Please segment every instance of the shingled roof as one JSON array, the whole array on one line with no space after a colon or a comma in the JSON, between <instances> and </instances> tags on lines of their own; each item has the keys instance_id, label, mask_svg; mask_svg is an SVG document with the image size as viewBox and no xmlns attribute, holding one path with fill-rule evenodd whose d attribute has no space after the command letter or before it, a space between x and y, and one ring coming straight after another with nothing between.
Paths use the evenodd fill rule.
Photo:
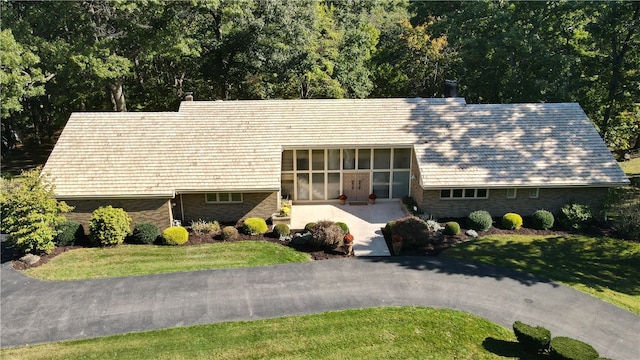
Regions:
<instances>
[{"instance_id":1,"label":"shingled roof","mask_svg":"<svg viewBox=\"0 0 640 360\"><path fill-rule=\"evenodd\" d=\"M419 163L420 183L424 188L533 186L538 187L581 186L612 186L628 183L627 179L578 104L467 105L463 99L252 100L248 101L184 101L178 112L136 113L73 113L43 170L53 176L58 197L103 197L172 196L177 192L232 191L277 191L280 187L280 159L283 148L413 146Z\"/></svg>"}]
</instances>

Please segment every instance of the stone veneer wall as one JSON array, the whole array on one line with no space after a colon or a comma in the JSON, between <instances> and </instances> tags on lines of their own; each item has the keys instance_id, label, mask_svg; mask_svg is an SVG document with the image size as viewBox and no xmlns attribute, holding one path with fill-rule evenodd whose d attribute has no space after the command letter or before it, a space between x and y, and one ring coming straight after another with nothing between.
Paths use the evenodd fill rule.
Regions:
<instances>
[{"instance_id":1,"label":"stone veneer wall","mask_svg":"<svg viewBox=\"0 0 640 360\"><path fill-rule=\"evenodd\" d=\"M278 201L279 197L277 192L270 193L243 193L243 203L223 203L215 204L206 202L206 196L204 193L194 194L178 194L175 200L177 205L174 211L175 218L181 218L180 201L184 207L184 214L183 225L189 225L192 220L197 220L201 219L209 221L233 222L250 217L260 217L266 219L270 218L272 214L278 211Z\"/></svg>"},{"instance_id":2,"label":"stone veneer wall","mask_svg":"<svg viewBox=\"0 0 640 360\"><path fill-rule=\"evenodd\" d=\"M59 199L57 200L63 200L69 205L74 206L74 210L70 213L64 214L67 219L79 222L83 225L85 232L89 232L89 220L93 211L102 206L106 206L110 205L115 208L123 208L132 219L132 230L135 223L147 222L154 223L162 230L172 225L172 218L171 200L166 198L155 198L151 199L145 198L143 199L88 199L84 200L72 199L71 200Z\"/></svg>"},{"instance_id":3,"label":"stone veneer wall","mask_svg":"<svg viewBox=\"0 0 640 360\"><path fill-rule=\"evenodd\" d=\"M471 212L477 210L487 210L494 217L501 216L508 212L514 212L524 216L529 216L539 209L545 209L557 214L563 204L571 201L592 206L595 210L600 206L604 197L607 193L608 188L559 188L555 189L539 188L539 197L531 200L528 196L529 192L528 188L518 188L516 199L507 199L507 189L489 189L489 199L472 199L440 200L440 190L424 190L422 204L424 212L437 218L448 217L466 217Z\"/></svg>"}]
</instances>

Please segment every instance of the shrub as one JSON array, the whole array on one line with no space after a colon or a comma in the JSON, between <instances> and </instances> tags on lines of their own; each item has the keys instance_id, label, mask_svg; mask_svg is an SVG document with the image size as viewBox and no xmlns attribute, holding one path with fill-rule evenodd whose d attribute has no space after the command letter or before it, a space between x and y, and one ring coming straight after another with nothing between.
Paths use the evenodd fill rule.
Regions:
<instances>
[{"instance_id":1,"label":"shrub","mask_svg":"<svg viewBox=\"0 0 640 360\"><path fill-rule=\"evenodd\" d=\"M553 227L554 221L555 220L553 214L549 211L541 209L535 212L532 216L532 223L534 228L538 229L547 230Z\"/></svg>"},{"instance_id":2,"label":"shrub","mask_svg":"<svg viewBox=\"0 0 640 360\"><path fill-rule=\"evenodd\" d=\"M306 232L310 232L311 230L316 224L315 222L310 222L305 225L304 230Z\"/></svg>"},{"instance_id":3,"label":"shrub","mask_svg":"<svg viewBox=\"0 0 640 360\"><path fill-rule=\"evenodd\" d=\"M391 241L392 233L392 229L395 222L393 221L388 221L385 226L382 230L383 235L386 240Z\"/></svg>"},{"instance_id":4,"label":"shrub","mask_svg":"<svg viewBox=\"0 0 640 360\"><path fill-rule=\"evenodd\" d=\"M204 220L191 221L191 229L193 233L198 235L207 234L217 234L220 230L220 224L216 221L208 222Z\"/></svg>"},{"instance_id":5,"label":"shrub","mask_svg":"<svg viewBox=\"0 0 640 360\"><path fill-rule=\"evenodd\" d=\"M341 228L332 221L325 220L317 222L310 230L311 236L311 244L315 245L316 247L331 250L343 245L343 240L344 234Z\"/></svg>"},{"instance_id":6,"label":"shrub","mask_svg":"<svg viewBox=\"0 0 640 360\"><path fill-rule=\"evenodd\" d=\"M551 338L551 332L545 328L537 326L535 327L525 324L517 320L513 325L513 331L520 345L525 351L536 354L543 350L548 348Z\"/></svg>"},{"instance_id":7,"label":"shrub","mask_svg":"<svg viewBox=\"0 0 640 360\"><path fill-rule=\"evenodd\" d=\"M336 226L337 224L342 230L344 234L348 234L350 232L349 228L346 223L342 222L336 222Z\"/></svg>"},{"instance_id":8,"label":"shrub","mask_svg":"<svg viewBox=\"0 0 640 360\"><path fill-rule=\"evenodd\" d=\"M550 343L550 352L549 354L552 359L573 360L580 360L599 359L599 353L590 345L581 341L565 337L554 337Z\"/></svg>"},{"instance_id":9,"label":"shrub","mask_svg":"<svg viewBox=\"0 0 640 360\"><path fill-rule=\"evenodd\" d=\"M444 229L444 234L447 235L456 235L460 233L460 226L457 222L453 221L446 223Z\"/></svg>"},{"instance_id":10,"label":"shrub","mask_svg":"<svg viewBox=\"0 0 640 360\"><path fill-rule=\"evenodd\" d=\"M578 230L583 228L592 218L592 211L590 207L586 205L573 203L567 203L562 206L560 215L559 220L560 224L565 228L569 230Z\"/></svg>"},{"instance_id":11,"label":"shrub","mask_svg":"<svg viewBox=\"0 0 640 360\"><path fill-rule=\"evenodd\" d=\"M520 229L523 223L523 219L522 218L519 214L515 213L506 213L502 218L501 223L504 228L514 230Z\"/></svg>"},{"instance_id":12,"label":"shrub","mask_svg":"<svg viewBox=\"0 0 640 360\"><path fill-rule=\"evenodd\" d=\"M486 231L491 228L492 222L492 218L489 212L485 210L478 210L470 213L467 219L467 223L468 227L477 231Z\"/></svg>"},{"instance_id":13,"label":"shrub","mask_svg":"<svg viewBox=\"0 0 640 360\"><path fill-rule=\"evenodd\" d=\"M160 234L159 228L155 224L151 223L139 223L134 226L131 238L132 238L132 242L139 244L151 244L157 240Z\"/></svg>"},{"instance_id":14,"label":"shrub","mask_svg":"<svg viewBox=\"0 0 640 360\"><path fill-rule=\"evenodd\" d=\"M640 187L633 187L632 186L617 189L609 193L609 199L605 204L607 210L613 210L613 227L621 237L631 240L640 240L640 200Z\"/></svg>"},{"instance_id":15,"label":"shrub","mask_svg":"<svg viewBox=\"0 0 640 360\"><path fill-rule=\"evenodd\" d=\"M430 220L426 220L427 227L432 231L436 232L444 229L436 220L428 219Z\"/></svg>"},{"instance_id":16,"label":"shrub","mask_svg":"<svg viewBox=\"0 0 640 360\"><path fill-rule=\"evenodd\" d=\"M181 226L172 226L162 231L162 237L165 244L170 245L181 245L187 242L189 235L187 229Z\"/></svg>"},{"instance_id":17,"label":"shrub","mask_svg":"<svg viewBox=\"0 0 640 360\"><path fill-rule=\"evenodd\" d=\"M243 233L250 235L260 235L266 233L269 229L264 219L256 217L251 218L247 218L244 222L242 229Z\"/></svg>"},{"instance_id":18,"label":"shrub","mask_svg":"<svg viewBox=\"0 0 640 360\"><path fill-rule=\"evenodd\" d=\"M66 221L57 227L58 234L54 241L56 246L68 246L77 245L83 239L85 235L83 226L79 223L75 221Z\"/></svg>"},{"instance_id":19,"label":"shrub","mask_svg":"<svg viewBox=\"0 0 640 360\"><path fill-rule=\"evenodd\" d=\"M276 224L273 229L273 231L274 235L278 236L278 237L291 235L290 234L290 229L288 225L286 224Z\"/></svg>"},{"instance_id":20,"label":"shrub","mask_svg":"<svg viewBox=\"0 0 640 360\"><path fill-rule=\"evenodd\" d=\"M235 227L231 226L227 226L222 229L222 238L224 241L228 241L235 240L237 239L239 235L239 231Z\"/></svg>"},{"instance_id":21,"label":"shrub","mask_svg":"<svg viewBox=\"0 0 640 360\"><path fill-rule=\"evenodd\" d=\"M94 211L89 221L90 238L93 243L101 246L105 246L122 244L125 238L131 232L131 219L125 211L121 208L113 208L110 204L109 206L101 207Z\"/></svg>"},{"instance_id":22,"label":"shrub","mask_svg":"<svg viewBox=\"0 0 640 360\"><path fill-rule=\"evenodd\" d=\"M415 216L409 216L395 220L392 226L392 235L397 235L403 238L403 247L408 248L415 248L425 246L429 241L429 230L426 222Z\"/></svg>"}]
</instances>

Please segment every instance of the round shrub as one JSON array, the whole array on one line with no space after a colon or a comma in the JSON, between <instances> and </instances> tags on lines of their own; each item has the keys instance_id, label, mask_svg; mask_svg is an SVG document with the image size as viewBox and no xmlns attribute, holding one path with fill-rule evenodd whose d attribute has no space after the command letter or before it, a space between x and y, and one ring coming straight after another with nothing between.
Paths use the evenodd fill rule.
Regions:
<instances>
[{"instance_id":1,"label":"round shrub","mask_svg":"<svg viewBox=\"0 0 640 360\"><path fill-rule=\"evenodd\" d=\"M534 327L518 321L513 324L513 331L520 345L525 351L536 354L543 350L548 348L551 338L551 333L548 329L538 326Z\"/></svg>"},{"instance_id":2,"label":"round shrub","mask_svg":"<svg viewBox=\"0 0 640 360\"><path fill-rule=\"evenodd\" d=\"M95 245L105 246L123 244L125 237L131 232L131 219L125 211L121 208L114 208L111 205L99 208L94 211L89 221L90 239Z\"/></svg>"},{"instance_id":3,"label":"round shrub","mask_svg":"<svg viewBox=\"0 0 640 360\"><path fill-rule=\"evenodd\" d=\"M331 250L343 245L344 234L341 228L332 221L324 220L323 221L319 221L310 229L311 237L311 244L319 248Z\"/></svg>"},{"instance_id":4,"label":"round shrub","mask_svg":"<svg viewBox=\"0 0 640 360\"><path fill-rule=\"evenodd\" d=\"M415 248L425 246L429 241L429 229L425 221L415 216L409 216L395 220L392 226L392 235L399 235L403 240L403 248Z\"/></svg>"},{"instance_id":5,"label":"round shrub","mask_svg":"<svg viewBox=\"0 0 640 360\"><path fill-rule=\"evenodd\" d=\"M453 221L446 223L444 229L444 234L447 235L456 235L460 233L460 226L457 222Z\"/></svg>"},{"instance_id":6,"label":"round shrub","mask_svg":"<svg viewBox=\"0 0 640 360\"><path fill-rule=\"evenodd\" d=\"M392 229L395 222L393 221L388 221L382 231L384 237L387 241L391 241L392 235Z\"/></svg>"},{"instance_id":7,"label":"round shrub","mask_svg":"<svg viewBox=\"0 0 640 360\"><path fill-rule=\"evenodd\" d=\"M304 230L306 232L310 232L311 230L316 224L315 222L310 222L305 225Z\"/></svg>"},{"instance_id":8,"label":"round shrub","mask_svg":"<svg viewBox=\"0 0 640 360\"><path fill-rule=\"evenodd\" d=\"M478 210L470 213L467 219L467 224L469 228L478 231L486 231L491 228L492 222L492 218L489 212L485 210Z\"/></svg>"},{"instance_id":9,"label":"round shrub","mask_svg":"<svg viewBox=\"0 0 640 360\"><path fill-rule=\"evenodd\" d=\"M561 360L582 360L599 359L599 353L590 345L581 341L565 337L554 337L550 343L550 358Z\"/></svg>"},{"instance_id":10,"label":"round shrub","mask_svg":"<svg viewBox=\"0 0 640 360\"><path fill-rule=\"evenodd\" d=\"M152 223L139 223L134 226L131 238L132 238L132 242L139 244L151 244L157 240L160 234L158 226Z\"/></svg>"},{"instance_id":11,"label":"round shrub","mask_svg":"<svg viewBox=\"0 0 640 360\"><path fill-rule=\"evenodd\" d=\"M269 229L264 219L256 217L248 218L244 221L242 228L243 233L247 235L260 235L266 233Z\"/></svg>"},{"instance_id":12,"label":"round shrub","mask_svg":"<svg viewBox=\"0 0 640 360\"><path fill-rule=\"evenodd\" d=\"M282 224L276 224L273 229L273 233L278 237L291 235L290 234L290 229L288 225L286 224L280 223Z\"/></svg>"},{"instance_id":13,"label":"round shrub","mask_svg":"<svg viewBox=\"0 0 640 360\"><path fill-rule=\"evenodd\" d=\"M55 246L72 246L77 244L83 239L85 235L83 226L79 223L75 221L66 221L57 227L58 234L54 240Z\"/></svg>"},{"instance_id":14,"label":"round shrub","mask_svg":"<svg viewBox=\"0 0 640 360\"><path fill-rule=\"evenodd\" d=\"M523 219L522 218L519 214L515 213L506 213L502 218L501 223L504 228L514 230L520 229L523 223Z\"/></svg>"},{"instance_id":15,"label":"round shrub","mask_svg":"<svg viewBox=\"0 0 640 360\"><path fill-rule=\"evenodd\" d=\"M344 234L348 234L350 232L349 229L349 228L346 223L342 222L336 222L336 226L337 224L342 230Z\"/></svg>"},{"instance_id":16,"label":"round shrub","mask_svg":"<svg viewBox=\"0 0 640 360\"><path fill-rule=\"evenodd\" d=\"M237 239L239 235L239 231L233 226L227 226L222 229L222 239L225 241L230 241L235 240Z\"/></svg>"},{"instance_id":17,"label":"round shrub","mask_svg":"<svg viewBox=\"0 0 640 360\"><path fill-rule=\"evenodd\" d=\"M591 220L593 215L590 207L586 205L573 203L567 203L562 206L560 215L559 220L560 224L567 230L577 230L581 229Z\"/></svg>"},{"instance_id":18,"label":"round shrub","mask_svg":"<svg viewBox=\"0 0 640 360\"><path fill-rule=\"evenodd\" d=\"M165 244L170 245L181 245L187 242L189 235L187 229L181 226L172 226L162 231L162 237Z\"/></svg>"},{"instance_id":19,"label":"round shrub","mask_svg":"<svg viewBox=\"0 0 640 360\"><path fill-rule=\"evenodd\" d=\"M554 221L555 220L553 214L549 211L541 209L535 212L532 216L532 224L534 228L538 229L547 230L553 227Z\"/></svg>"}]
</instances>

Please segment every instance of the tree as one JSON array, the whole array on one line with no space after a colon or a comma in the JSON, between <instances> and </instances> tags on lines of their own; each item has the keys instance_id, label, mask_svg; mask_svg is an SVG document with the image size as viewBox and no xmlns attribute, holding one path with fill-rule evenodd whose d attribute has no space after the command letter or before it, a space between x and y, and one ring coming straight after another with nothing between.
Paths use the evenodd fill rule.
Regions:
<instances>
[{"instance_id":1,"label":"tree","mask_svg":"<svg viewBox=\"0 0 640 360\"><path fill-rule=\"evenodd\" d=\"M54 188L50 180L38 168L25 172L19 177L10 180L2 179L2 187L0 195L0 207L2 214L2 221L0 228L2 232L8 234L9 240L14 243L18 250L25 253L50 253L54 247L54 238L58 233L57 226L65 221L63 214L73 209L65 203L57 201L54 197Z\"/></svg>"}]
</instances>

